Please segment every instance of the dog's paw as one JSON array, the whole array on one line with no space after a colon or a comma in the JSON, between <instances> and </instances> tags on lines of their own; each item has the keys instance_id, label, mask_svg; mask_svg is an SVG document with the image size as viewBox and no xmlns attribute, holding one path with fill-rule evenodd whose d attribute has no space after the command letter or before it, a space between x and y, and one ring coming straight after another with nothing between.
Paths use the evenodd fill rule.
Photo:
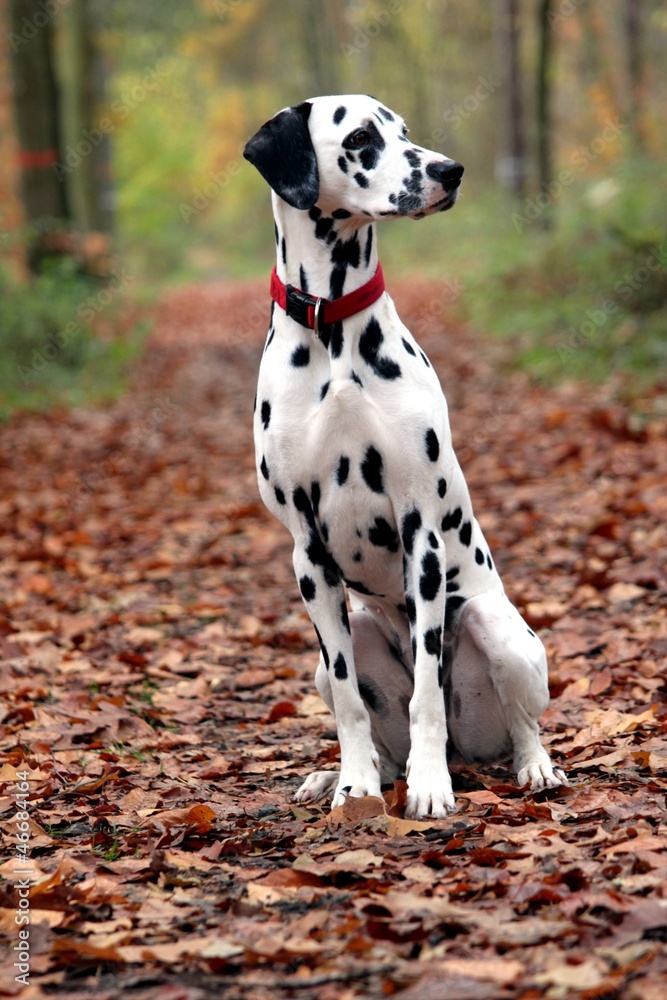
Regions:
<instances>
[{"instance_id":1,"label":"dog's paw","mask_svg":"<svg viewBox=\"0 0 667 1000\"><path fill-rule=\"evenodd\" d=\"M456 809L456 805L452 789L451 779L446 764L437 767L432 764L419 769L408 765L406 817L417 819L429 817L441 819L446 817Z\"/></svg>"},{"instance_id":2,"label":"dog's paw","mask_svg":"<svg viewBox=\"0 0 667 1000\"><path fill-rule=\"evenodd\" d=\"M353 798L369 796L382 797L379 761L379 756L374 747L366 758L366 766L361 763L365 756L360 754L361 760L357 761L354 767L348 765L343 767L337 784L332 803L332 809L344 804L347 798Z\"/></svg>"},{"instance_id":3,"label":"dog's paw","mask_svg":"<svg viewBox=\"0 0 667 1000\"><path fill-rule=\"evenodd\" d=\"M332 802L332 810L342 805L349 798L372 796L382 798L381 785L379 773L375 771L366 775L358 775L354 777L350 774L346 775L341 774Z\"/></svg>"},{"instance_id":4,"label":"dog's paw","mask_svg":"<svg viewBox=\"0 0 667 1000\"><path fill-rule=\"evenodd\" d=\"M518 773L517 779L520 786L530 785L530 791L536 791L550 787L556 787L569 784L567 777L561 769L555 768L548 759L535 761L521 768Z\"/></svg>"},{"instance_id":5,"label":"dog's paw","mask_svg":"<svg viewBox=\"0 0 667 1000\"><path fill-rule=\"evenodd\" d=\"M294 796L295 801L305 803L318 801L330 794L335 788L339 779L339 773L336 771L320 771L310 774L297 791Z\"/></svg>"}]
</instances>

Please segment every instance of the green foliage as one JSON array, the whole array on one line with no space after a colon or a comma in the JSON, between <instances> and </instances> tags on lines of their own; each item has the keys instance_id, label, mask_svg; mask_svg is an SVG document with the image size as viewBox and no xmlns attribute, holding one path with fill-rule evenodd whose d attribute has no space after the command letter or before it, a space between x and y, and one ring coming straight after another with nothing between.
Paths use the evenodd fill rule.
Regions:
<instances>
[{"instance_id":1,"label":"green foliage","mask_svg":"<svg viewBox=\"0 0 667 1000\"><path fill-rule=\"evenodd\" d=\"M527 226L516 224L516 205L507 205L507 198L484 199L471 215L470 237L480 249L479 258L467 258L460 304L466 318L485 331L514 338L517 346L517 363L549 382L572 377L598 381L619 370L632 371L647 379L661 376L667 358L667 179L660 165L628 160L619 163L605 178L566 190L554 205L554 228L542 228L543 214ZM487 217L487 234L480 233L480 212ZM457 226L463 229L465 212L460 213Z\"/></svg>"},{"instance_id":2,"label":"green foliage","mask_svg":"<svg viewBox=\"0 0 667 1000\"><path fill-rule=\"evenodd\" d=\"M72 260L53 260L41 275L27 284L17 283L0 267L0 419L20 409L42 409L108 400L121 392L125 367L138 352L141 340L139 331L122 338L100 335L96 329L102 316L107 327L119 316L120 294L78 274Z\"/></svg>"},{"instance_id":3,"label":"green foliage","mask_svg":"<svg viewBox=\"0 0 667 1000\"><path fill-rule=\"evenodd\" d=\"M519 205L509 193L465 181L455 210L417 223L402 221L381 226L379 237L381 259L388 278L413 273L437 281L442 291L437 297L459 319L476 327L480 332L509 339L515 347L515 363L548 383L573 378L599 382L615 372L631 373L634 380L655 381L667 372L667 177L661 165L627 158L610 168L604 179L583 179L564 189L549 206L551 226L544 227L545 213L539 211L526 224L526 203Z\"/></svg>"}]
</instances>

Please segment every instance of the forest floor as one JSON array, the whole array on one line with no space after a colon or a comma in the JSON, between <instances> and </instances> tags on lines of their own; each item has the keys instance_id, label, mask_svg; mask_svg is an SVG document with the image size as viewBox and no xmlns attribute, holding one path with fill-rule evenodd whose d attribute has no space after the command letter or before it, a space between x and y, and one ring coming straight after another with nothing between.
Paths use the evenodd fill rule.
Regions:
<instances>
[{"instance_id":1,"label":"forest floor","mask_svg":"<svg viewBox=\"0 0 667 1000\"><path fill-rule=\"evenodd\" d=\"M568 381L548 390L510 369L510 345L483 341L440 313L438 285L409 281L392 289L400 311L436 365L448 398L454 437L476 508L509 595L547 644L552 702L543 720L545 744L570 777L570 787L536 794L519 789L506 761L474 767L451 761L459 810L446 821L416 822L403 818L404 784L337 809L293 804L292 795L310 770L336 766L338 748L331 720L315 693L316 641L292 576L290 538L258 500L251 441L251 411L268 307L265 285L202 285L169 293L157 310L153 335L126 397L108 408L18 417L0 428L0 659L1 723L0 996L110 1000L203 1000L209 998L344 1000L398 995L404 1000L663 999L667 974L667 709L665 705L667 518L667 420L657 390L637 398L616 379L594 389Z\"/></svg>"}]
</instances>

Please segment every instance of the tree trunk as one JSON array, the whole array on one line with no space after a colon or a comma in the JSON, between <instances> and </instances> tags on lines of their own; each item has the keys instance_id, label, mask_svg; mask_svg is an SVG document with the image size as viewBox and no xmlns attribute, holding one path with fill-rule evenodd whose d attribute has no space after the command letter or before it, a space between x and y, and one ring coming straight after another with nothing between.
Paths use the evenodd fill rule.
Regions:
<instances>
[{"instance_id":1,"label":"tree trunk","mask_svg":"<svg viewBox=\"0 0 667 1000\"><path fill-rule=\"evenodd\" d=\"M58 62L59 76L63 82L63 137L65 141L65 161L68 165L68 180L74 220L78 230L110 232L112 225L109 154L109 135L97 125L97 113L104 96L104 75L102 61L94 40L93 12L89 0L72 0L62 11L62 34Z\"/></svg>"},{"instance_id":2,"label":"tree trunk","mask_svg":"<svg viewBox=\"0 0 667 1000\"><path fill-rule=\"evenodd\" d=\"M527 170L525 133L521 79L520 51L519 0L498 0L498 5L493 8L498 12L497 33L506 91L505 127L503 141L503 152L496 170L499 180L519 197L523 197Z\"/></svg>"},{"instance_id":3,"label":"tree trunk","mask_svg":"<svg viewBox=\"0 0 667 1000\"><path fill-rule=\"evenodd\" d=\"M341 20L338 6L324 0L297 0L293 9L301 32L303 49L307 69L312 82L314 93L310 96L341 93L340 59L341 55Z\"/></svg>"},{"instance_id":4,"label":"tree trunk","mask_svg":"<svg viewBox=\"0 0 667 1000\"><path fill-rule=\"evenodd\" d=\"M641 16L641 0L625 0L624 9L624 16L628 81L628 117L630 129L635 151L639 151L643 148L642 108L643 70Z\"/></svg>"},{"instance_id":5,"label":"tree trunk","mask_svg":"<svg viewBox=\"0 0 667 1000\"><path fill-rule=\"evenodd\" d=\"M541 191L547 191L552 179L552 150L550 120L551 74L551 63L553 35L550 23L552 0L539 0L538 15L538 51L536 101L537 152L538 180ZM546 210L541 216L542 225L548 228L551 223L550 213Z\"/></svg>"},{"instance_id":6,"label":"tree trunk","mask_svg":"<svg viewBox=\"0 0 667 1000\"><path fill-rule=\"evenodd\" d=\"M26 221L31 228L29 257L39 259L41 246L48 242L49 233L65 224L70 216L66 185L57 176L56 168L60 161L59 98L53 67L53 28L51 15L47 15L43 6L35 0L10 0L10 47L12 51L13 95L19 150L19 161L21 176L21 193Z\"/></svg>"}]
</instances>

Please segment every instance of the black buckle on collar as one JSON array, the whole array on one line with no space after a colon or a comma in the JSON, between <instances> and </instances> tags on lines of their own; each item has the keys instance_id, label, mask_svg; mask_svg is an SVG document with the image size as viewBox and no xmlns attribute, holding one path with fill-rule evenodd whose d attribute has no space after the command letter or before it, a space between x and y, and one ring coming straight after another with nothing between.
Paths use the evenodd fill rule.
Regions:
<instances>
[{"instance_id":1,"label":"black buckle on collar","mask_svg":"<svg viewBox=\"0 0 667 1000\"><path fill-rule=\"evenodd\" d=\"M298 289L291 285L286 285L286 312L288 316L306 328L313 329L308 321L308 308L314 308L317 301L314 297Z\"/></svg>"}]
</instances>

